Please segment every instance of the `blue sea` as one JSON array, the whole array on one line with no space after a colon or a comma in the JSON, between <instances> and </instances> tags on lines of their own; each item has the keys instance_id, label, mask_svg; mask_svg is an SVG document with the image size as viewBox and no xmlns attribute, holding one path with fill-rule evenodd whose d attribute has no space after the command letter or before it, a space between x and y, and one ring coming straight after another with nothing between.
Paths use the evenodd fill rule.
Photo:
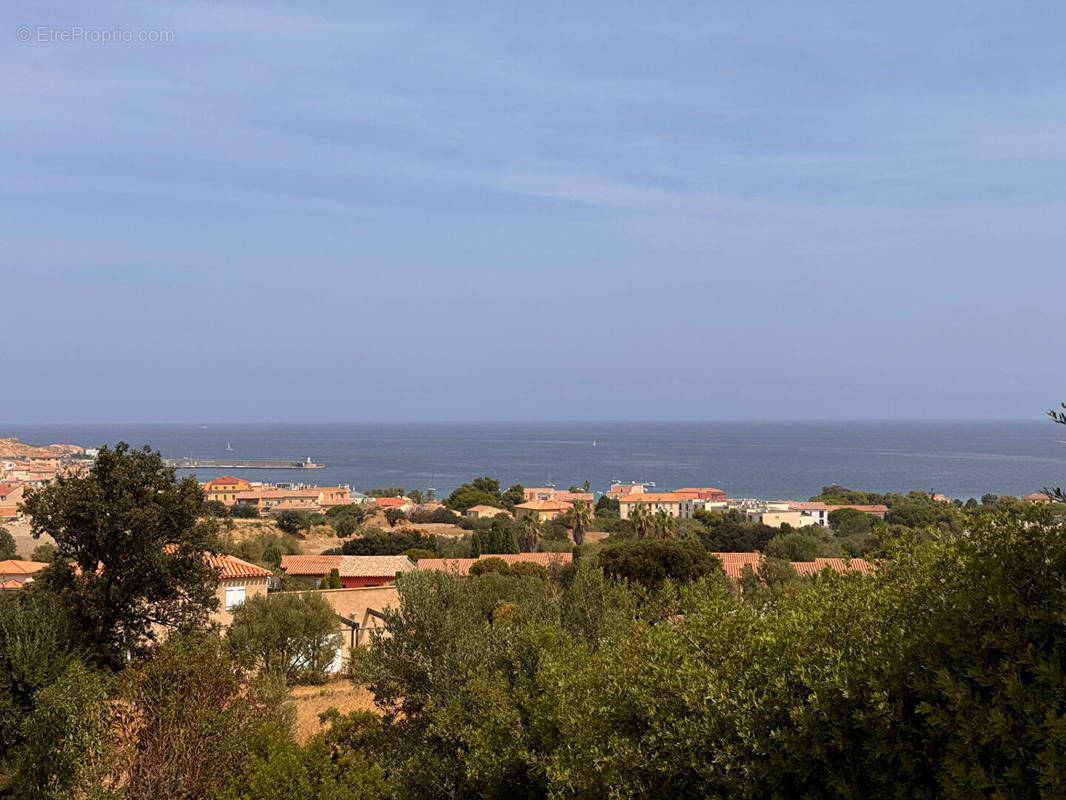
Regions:
<instances>
[{"instance_id":1,"label":"blue sea","mask_svg":"<svg viewBox=\"0 0 1066 800\"><path fill-rule=\"evenodd\" d=\"M4 425L0 433L33 444L70 443L91 447L123 441L150 445L167 457L312 459L326 468L313 471L249 470L240 475L253 480L306 482L321 485L347 484L361 490L378 487L435 488L440 497L474 476L491 475L506 485L569 487L589 481L595 491L605 491L612 480L653 482L660 489L697 485L719 487L738 497L806 499L832 483L874 491L932 490L963 499L985 493L1024 494L1052 485L1066 485L1066 429L1045 420L1018 421L737 422L614 422L274 424ZM221 471L197 470L199 479L215 478Z\"/></svg>"}]
</instances>

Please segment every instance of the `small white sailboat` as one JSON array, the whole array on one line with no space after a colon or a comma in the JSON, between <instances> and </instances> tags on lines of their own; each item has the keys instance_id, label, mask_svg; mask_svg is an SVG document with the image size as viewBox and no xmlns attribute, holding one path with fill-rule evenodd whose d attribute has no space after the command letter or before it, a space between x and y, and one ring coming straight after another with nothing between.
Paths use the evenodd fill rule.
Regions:
<instances>
[{"instance_id":1,"label":"small white sailboat","mask_svg":"<svg viewBox=\"0 0 1066 800\"><path fill-rule=\"evenodd\" d=\"M233 451L233 449L231 445L228 441L225 449L228 453Z\"/></svg>"}]
</instances>

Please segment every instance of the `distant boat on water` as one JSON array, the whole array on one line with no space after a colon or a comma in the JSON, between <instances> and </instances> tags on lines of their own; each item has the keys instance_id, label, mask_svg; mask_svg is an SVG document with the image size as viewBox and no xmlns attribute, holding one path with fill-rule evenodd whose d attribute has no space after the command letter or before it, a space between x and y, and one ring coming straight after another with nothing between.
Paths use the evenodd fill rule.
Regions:
<instances>
[{"instance_id":1,"label":"distant boat on water","mask_svg":"<svg viewBox=\"0 0 1066 800\"><path fill-rule=\"evenodd\" d=\"M233 449L231 445L228 441L225 449L228 453L233 451Z\"/></svg>"}]
</instances>

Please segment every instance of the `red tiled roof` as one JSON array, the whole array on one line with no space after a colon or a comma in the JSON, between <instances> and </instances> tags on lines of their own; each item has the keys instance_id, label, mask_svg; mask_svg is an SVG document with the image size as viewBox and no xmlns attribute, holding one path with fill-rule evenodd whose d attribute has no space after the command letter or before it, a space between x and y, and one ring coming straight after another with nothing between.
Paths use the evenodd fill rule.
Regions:
<instances>
[{"instance_id":1,"label":"red tiled roof","mask_svg":"<svg viewBox=\"0 0 1066 800\"><path fill-rule=\"evenodd\" d=\"M872 574L877 567L864 559L858 558L847 560L839 558L817 558L811 562L790 562L799 575L811 575L820 573L823 569L830 569L837 572L858 572L864 574Z\"/></svg>"},{"instance_id":2,"label":"red tiled roof","mask_svg":"<svg viewBox=\"0 0 1066 800\"><path fill-rule=\"evenodd\" d=\"M13 484L0 484L0 498L4 498L13 492L19 487Z\"/></svg>"},{"instance_id":3,"label":"red tiled roof","mask_svg":"<svg viewBox=\"0 0 1066 800\"><path fill-rule=\"evenodd\" d=\"M413 570L415 566L414 562L406 556L359 556L347 555L341 557L342 561L339 571L341 577L390 577L399 572L404 572Z\"/></svg>"},{"instance_id":4,"label":"red tiled roof","mask_svg":"<svg viewBox=\"0 0 1066 800\"><path fill-rule=\"evenodd\" d=\"M572 507L572 503L565 501L538 500L531 501L516 505L515 508L537 511L566 511Z\"/></svg>"},{"instance_id":5,"label":"red tiled roof","mask_svg":"<svg viewBox=\"0 0 1066 800\"><path fill-rule=\"evenodd\" d=\"M250 482L233 476L226 475L209 481L205 483L205 487L209 487L217 485L250 485Z\"/></svg>"},{"instance_id":6,"label":"red tiled roof","mask_svg":"<svg viewBox=\"0 0 1066 800\"><path fill-rule=\"evenodd\" d=\"M415 566L418 571L438 571L449 572L464 576L469 574L470 569L477 561L489 558L500 558L510 565L517 563L531 563L546 567L553 565L564 566L572 562L573 554L569 552L558 553L483 554L480 558L464 558L446 559L436 558L420 559Z\"/></svg>"},{"instance_id":7,"label":"red tiled roof","mask_svg":"<svg viewBox=\"0 0 1066 800\"><path fill-rule=\"evenodd\" d=\"M670 492L664 493L654 493L632 494L623 496L619 498L619 503L676 503L689 498L682 494Z\"/></svg>"},{"instance_id":8,"label":"red tiled roof","mask_svg":"<svg viewBox=\"0 0 1066 800\"><path fill-rule=\"evenodd\" d=\"M282 555L281 567L287 574L302 576L323 576L329 574L333 569L337 569L341 577L392 577L398 572L409 571L414 568L414 562L405 556L308 555Z\"/></svg>"},{"instance_id":9,"label":"red tiled roof","mask_svg":"<svg viewBox=\"0 0 1066 800\"><path fill-rule=\"evenodd\" d=\"M468 511L481 512L487 512L506 513L505 509L497 507L485 505L476 505L469 508Z\"/></svg>"},{"instance_id":10,"label":"red tiled roof","mask_svg":"<svg viewBox=\"0 0 1066 800\"><path fill-rule=\"evenodd\" d=\"M406 505L410 502L406 499L401 497L379 497L374 500L375 504L383 508L393 508Z\"/></svg>"},{"instance_id":11,"label":"red tiled roof","mask_svg":"<svg viewBox=\"0 0 1066 800\"><path fill-rule=\"evenodd\" d=\"M788 501L789 507L793 510L798 510L802 511L807 510L830 510L834 508L823 502L817 501Z\"/></svg>"},{"instance_id":12,"label":"red tiled roof","mask_svg":"<svg viewBox=\"0 0 1066 800\"><path fill-rule=\"evenodd\" d=\"M331 570L340 568L341 555L282 555L280 568L290 575L327 575Z\"/></svg>"},{"instance_id":13,"label":"red tiled roof","mask_svg":"<svg viewBox=\"0 0 1066 800\"><path fill-rule=\"evenodd\" d=\"M48 566L48 563L22 560L5 560L0 562L0 574L12 575L13 574L23 574L28 575L36 573Z\"/></svg>"},{"instance_id":14,"label":"red tiled roof","mask_svg":"<svg viewBox=\"0 0 1066 800\"><path fill-rule=\"evenodd\" d=\"M846 504L842 505L831 506L831 509L850 508L869 513L884 513L889 510L887 505L879 504L864 505L862 504Z\"/></svg>"},{"instance_id":15,"label":"red tiled roof","mask_svg":"<svg viewBox=\"0 0 1066 800\"><path fill-rule=\"evenodd\" d=\"M815 575L827 568L837 572L858 572L864 574L870 574L876 571L876 565L864 559L858 558L847 560L840 558L818 558L810 562L789 562L800 576ZM720 559L725 573L734 580L739 579L744 567L750 565L757 573L764 557L760 552L717 552L712 554Z\"/></svg>"},{"instance_id":16,"label":"red tiled roof","mask_svg":"<svg viewBox=\"0 0 1066 800\"><path fill-rule=\"evenodd\" d=\"M744 566L749 565L757 571L762 559L761 553L757 552L716 552L711 554L719 558L722 563L723 569L728 576L733 579L740 579Z\"/></svg>"},{"instance_id":17,"label":"red tiled roof","mask_svg":"<svg viewBox=\"0 0 1066 800\"><path fill-rule=\"evenodd\" d=\"M316 488L309 489L279 490L278 489L268 490L250 490L237 492L237 499L280 499L309 498L316 501L320 495L320 490Z\"/></svg>"},{"instance_id":18,"label":"red tiled roof","mask_svg":"<svg viewBox=\"0 0 1066 800\"><path fill-rule=\"evenodd\" d=\"M219 579L255 578L266 577L272 575L270 571L227 554L215 554L207 553L205 559L209 565L219 570Z\"/></svg>"}]
</instances>

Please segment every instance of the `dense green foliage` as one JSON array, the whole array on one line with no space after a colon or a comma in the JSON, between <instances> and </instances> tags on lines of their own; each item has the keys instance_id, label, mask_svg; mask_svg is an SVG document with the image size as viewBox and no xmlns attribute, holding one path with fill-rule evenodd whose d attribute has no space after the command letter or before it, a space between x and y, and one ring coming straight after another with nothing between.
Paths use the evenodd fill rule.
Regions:
<instances>
[{"instance_id":1,"label":"dense green foliage","mask_svg":"<svg viewBox=\"0 0 1066 800\"><path fill-rule=\"evenodd\" d=\"M311 525L310 513L293 509L285 509L275 514L275 524L283 532L293 535L299 534L309 529Z\"/></svg>"},{"instance_id":2,"label":"dense green foliage","mask_svg":"<svg viewBox=\"0 0 1066 800\"><path fill-rule=\"evenodd\" d=\"M486 476L475 479L469 483L465 483L451 493L445 501L445 505L457 512L464 513L470 508L477 505L483 505L503 507L499 481Z\"/></svg>"},{"instance_id":3,"label":"dense green foliage","mask_svg":"<svg viewBox=\"0 0 1066 800\"><path fill-rule=\"evenodd\" d=\"M18 558L17 547L13 535L5 528L0 526L0 560L14 559Z\"/></svg>"},{"instance_id":4,"label":"dense green foliage","mask_svg":"<svg viewBox=\"0 0 1066 800\"><path fill-rule=\"evenodd\" d=\"M58 550L55 545L48 543L42 543L34 548L30 555L30 560L45 563L51 563L57 554Z\"/></svg>"},{"instance_id":5,"label":"dense green foliage","mask_svg":"<svg viewBox=\"0 0 1066 800\"><path fill-rule=\"evenodd\" d=\"M37 582L59 597L74 620L74 629L94 661L115 668L122 667L128 654L142 652L162 630L191 630L202 626L217 603L213 591L218 577L202 555L218 548L215 528L211 522L198 522L204 497L200 487L192 477L177 481L173 469L166 467L159 455L147 449L132 450L122 442L113 449L102 447L92 469L84 476L61 476L43 489L29 492L23 505L31 518L33 535L50 534L58 550L52 565L41 573Z\"/></svg>"},{"instance_id":6,"label":"dense green foliage","mask_svg":"<svg viewBox=\"0 0 1066 800\"><path fill-rule=\"evenodd\" d=\"M221 539L219 546L221 552L228 553L248 562L274 570L278 568L283 555L300 554L301 550L298 540L290 535L279 535L270 530L260 530L255 535L237 540L225 537Z\"/></svg>"},{"instance_id":7,"label":"dense green foliage","mask_svg":"<svg viewBox=\"0 0 1066 800\"><path fill-rule=\"evenodd\" d=\"M508 488L505 492L501 492L498 480L485 476L464 484L452 492L445 501L448 508L463 513L473 506L480 505L494 506L503 509L510 510L516 505L524 502L524 493L522 485L516 484Z\"/></svg>"},{"instance_id":8,"label":"dense green foliage","mask_svg":"<svg viewBox=\"0 0 1066 800\"><path fill-rule=\"evenodd\" d=\"M321 679L338 646L335 615L321 594L254 596L236 610L229 632L186 632L208 613L215 576L167 559L212 533L198 525L199 496L165 471L154 454L115 449L99 473L38 500L44 526L59 541L56 563L33 586L0 598L0 788L28 798L288 800L359 798L853 798L860 800L997 798L1048 799L1066 796L1066 530L1059 506L1027 505L998 496L964 510L921 493L881 496L893 516L885 521L834 510L830 529L764 529L728 512L668 523L656 515L618 526L607 543L575 547L575 563L561 571L485 558L467 578L436 571L399 575L399 606L384 610L386 630L350 657L351 674L371 690L383 715L325 713L322 730L301 744L295 740L283 683ZM162 596L141 593L119 628L127 636L183 592L187 621L164 642L122 640L99 617L100 580L128 573L135 564L172 583ZM874 575L828 573L802 579L788 562L868 544L883 556ZM514 547L519 535L541 547L573 547L546 525L529 530L497 518L457 546ZM344 543L370 551L440 553L435 537L405 529L367 532ZM710 551L755 541L774 558L730 581ZM285 540L272 535L249 540L249 555L273 564ZM833 497L853 497L851 490L831 486Z\"/></svg>"},{"instance_id":9,"label":"dense green foliage","mask_svg":"<svg viewBox=\"0 0 1066 800\"><path fill-rule=\"evenodd\" d=\"M232 623L227 631L226 643L235 660L246 668L278 675L290 684L300 682L313 683L325 680L327 667L333 660L342 638L336 631L337 623L333 609L321 595L310 593L283 593L251 597L234 611Z\"/></svg>"},{"instance_id":10,"label":"dense green foliage","mask_svg":"<svg viewBox=\"0 0 1066 800\"><path fill-rule=\"evenodd\" d=\"M651 587L657 587L667 580L688 583L713 573L720 567L719 561L696 541L669 541L658 539L646 539L609 545L601 550L598 556L598 564L608 576L629 581Z\"/></svg>"},{"instance_id":11,"label":"dense green foliage","mask_svg":"<svg viewBox=\"0 0 1066 800\"><path fill-rule=\"evenodd\" d=\"M371 529L364 532L362 536L352 538L345 541L340 550L345 555L399 555L410 549L418 549L436 552L435 536L413 529L404 529L393 531L385 531L378 529Z\"/></svg>"},{"instance_id":12,"label":"dense green foliage","mask_svg":"<svg viewBox=\"0 0 1066 800\"><path fill-rule=\"evenodd\" d=\"M767 544L764 552L767 557L796 562L812 561L818 557L837 557L842 555L841 545L823 531L819 525L810 525L797 530L784 530L772 538Z\"/></svg>"},{"instance_id":13,"label":"dense green foliage","mask_svg":"<svg viewBox=\"0 0 1066 800\"><path fill-rule=\"evenodd\" d=\"M71 646L75 634L60 602L54 595L35 589L0 594L0 762L22 740L21 721L33 710L35 693L55 682L77 657Z\"/></svg>"},{"instance_id":14,"label":"dense green foliage","mask_svg":"<svg viewBox=\"0 0 1066 800\"><path fill-rule=\"evenodd\" d=\"M390 508L385 511L385 518L391 528L401 521L407 520L407 515L402 509L396 508Z\"/></svg>"},{"instance_id":15,"label":"dense green foliage","mask_svg":"<svg viewBox=\"0 0 1066 800\"><path fill-rule=\"evenodd\" d=\"M1060 655L1066 643L1066 528L1000 517L978 517L965 537L910 537L895 544L876 577L829 574L813 581L782 574L773 600L743 596L717 572L678 590L669 581L648 597L611 583L591 563L577 568L567 589L545 581L486 574L472 582L442 574L401 575L401 608L387 616L391 635L357 657L353 666L387 711L389 743L382 758L394 788L400 797L842 797L869 798L1058 797L1066 790L1066 688ZM630 547L672 544L650 539ZM670 624L653 624L669 612Z\"/></svg>"}]
</instances>

